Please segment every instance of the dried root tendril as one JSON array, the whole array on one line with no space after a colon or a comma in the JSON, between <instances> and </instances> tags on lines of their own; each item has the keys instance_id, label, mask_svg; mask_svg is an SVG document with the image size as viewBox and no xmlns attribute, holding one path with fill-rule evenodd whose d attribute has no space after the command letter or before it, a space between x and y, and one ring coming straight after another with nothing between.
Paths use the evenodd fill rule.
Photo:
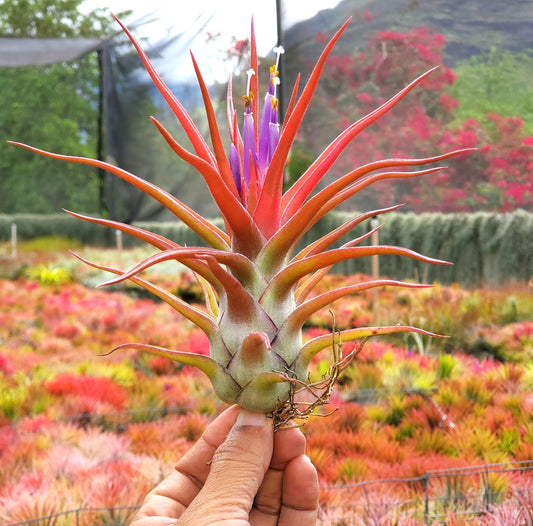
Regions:
<instances>
[{"instance_id":1,"label":"dried root tendril","mask_svg":"<svg viewBox=\"0 0 533 526\"><path fill-rule=\"evenodd\" d=\"M368 338L362 339L357 347L346 356L342 358L342 342L338 333L335 329L335 319L333 314L330 310L333 318L332 343L333 363L319 381L313 382L306 382L293 377L290 371L278 372L281 377L290 384L289 398L277 409L270 415L274 420L274 430L290 427L301 427L310 416L326 417L337 410L335 409L326 414L317 412L318 408L328 404L332 390L338 378L343 371L357 356L361 351ZM302 401L297 399L300 394L310 395L311 401ZM298 420L303 421L298 424Z\"/></svg>"}]
</instances>

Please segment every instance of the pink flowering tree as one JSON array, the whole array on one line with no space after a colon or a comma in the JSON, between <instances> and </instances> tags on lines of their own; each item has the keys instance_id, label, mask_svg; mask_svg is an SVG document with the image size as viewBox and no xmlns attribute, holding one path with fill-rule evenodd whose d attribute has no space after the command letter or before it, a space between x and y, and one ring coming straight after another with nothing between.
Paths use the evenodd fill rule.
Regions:
<instances>
[{"instance_id":1,"label":"pink flowering tree","mask_svg":"<svg viewBox=\"0 0 533 526\"><path fill-rule=\"evenodd\" d=\"M458 123L454 116L461 103L447 92L457 79L454 72L444 64L443 56L445 37L426 28L415 28L405 34L389 31L380 31L369 41L367 51L343 56L333 56L327 64L318 102L311 110L313 117L307 123L305 148L302 143L294 156L291 177L296 178L301 167L325 139L323 134L334 133L325 124L333 121L339 131L348 123L376 108L409 79L437 65L438 69L423 81L413 94L409 105L400 103L394 112L388 114L368 128L345 151L339 165L342 169L368 162L375 156L402 157L409 155L434 154L445 149L477 148L479 152L470 156L461 156L449 162L449 169L427 178L397 182L382 181L359 198L376 206L387 206L395 202L408 202L410 207L417 211L467 212L476 210L507 211L517 208L533 209L531 174L533 167L533 137L528 137L520 118L488 114L482 123L474 118L468 118ZM356 209L360 202L352 201L348 206ZM319 33L317 41L324 37ZM331 178L338 174L332 171Z\"/></svg>"}]
</instances>

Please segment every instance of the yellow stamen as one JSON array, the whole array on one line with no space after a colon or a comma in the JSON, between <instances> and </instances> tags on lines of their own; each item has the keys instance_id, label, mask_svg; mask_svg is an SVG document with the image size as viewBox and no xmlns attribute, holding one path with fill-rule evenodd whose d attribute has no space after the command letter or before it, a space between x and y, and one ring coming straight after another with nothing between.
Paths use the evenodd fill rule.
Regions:
<instances>
[{"instance_id":1,"label":"yellow stamen","mask_svg":"<svg viewBox=\"0 0 533 526\"><path fill-rule=\"evenodd\" d=\"M251 108L253 101L254 97L253 92L249 91L248 94L248 95L243 96L244 104L245 109Z\"/></svg>"}]
</instances>

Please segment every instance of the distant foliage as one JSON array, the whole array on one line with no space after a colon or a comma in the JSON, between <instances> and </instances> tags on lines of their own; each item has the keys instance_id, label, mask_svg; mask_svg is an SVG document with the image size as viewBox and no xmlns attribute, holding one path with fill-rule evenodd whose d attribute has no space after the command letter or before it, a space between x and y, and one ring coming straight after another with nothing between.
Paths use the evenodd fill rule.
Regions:
<instances>
[{"instance_id":1,"label":"distant foliage","mask_svg":"<svg viewBox=\"0 0 533 526\"><path fill-rule=\"evenodd\" d=\"M5 213L23 212L50 213L59 211L62 206L93 212L99 210L97 172L86 167L60 166L55 162L19 151L6 144L7 139L31 143L43 148L87 156L96 156L99 68L96 52L74 61L38 66L1 68L2 81L0 85L0 137L0 209ZM15 38L45 38L106 37L114 31L112 18L100 8L84 14L79 11L82 0L2 0L0 11L0 36Z\"/></svg>"},{"instance_id":2,"label":"distant foliage","mask_svg":"<svg viewBox=\"0 0 533 526\"><path fill-rule=\"evenodd\" d=\"M473 118L490 128L491 124L486 115L495 113L508 117L519 116L523 119L525 133L533 135L533 87L530 82L533 75L533 50L514 53L504 50L492 49L488 54L480 56L475 56L468 60L459 63L454 69L457 76L455 82L448 90L449 95L460 101L460 105L454 112L454 121L458 123L462 122L469 118Z\"/></svg>"}]
</instances>

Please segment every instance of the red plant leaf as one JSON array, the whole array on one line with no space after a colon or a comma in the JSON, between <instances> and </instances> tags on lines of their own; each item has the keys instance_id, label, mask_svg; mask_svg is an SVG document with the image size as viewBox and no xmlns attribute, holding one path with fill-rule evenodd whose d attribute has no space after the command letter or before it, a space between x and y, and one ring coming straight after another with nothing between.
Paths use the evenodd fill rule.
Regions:
<instances>
[{"instance_id":1,"label":"red plant leaf","mask_svg":"<svg viewBox=\"0 0 533 526\"><path fill-rule=\"evenodd\" d=\"M148 243L162 250L173 248L178 248L181 246L162 236L140 228L123 223L106 219L87 216L64 209L63 211L72 216L86 221L110 227L131 235Z\"/></svg>"},{"instance_id":2,"label":"red plant leaf","mask_svg":"<svg viewBox=\"0 0 533 526\"><path fill-rule=\"evenodd\" d=\"M238 194L224 146L222 140L211 99L195 58L191 51L191 56L194 68L202 95L207 117L211 140L213 147L220 176L222 180L235 196L238 197Z\"/></svg>"},{"instance_id":3,"label":"red plant leaf","mask_svg":"<svg viewBox=\"0 0 533 526\"><path fill-rule=\"evenodd\" d=\"M373 288L390 286L412 288L420 288L431 287L426 284L411 283L394 280L381 279L347 286L338 288L319 295L299 305L287 318L284 324L280 329L280 335L277 337L282 337L283 331L286 330L292 331L301 329L306 320L314 313L337 300L348 295L358 293Z\"/></svg>"},{"instance_id":4,"label":"red plant leaf","mask_svg":"<svg viewBox=\"0 0 533 526\"><path fill-rule=\"evenodd\" d=\"M225 220L229 230L233 233L234 240L237 244L234 249L239 250L251 257L256 254L262 245L262 236L250 215L236 196L227 186L216 169L198 157L192 154L182 147L158 121L152 117L152 121L170 146L178 155L201 173L211 193Z\"/></svg>"},{"instance_id":5,"label":"red plant leaf","mask_svg":"<svg viewBox=\"0 0 533 526\"><path fill-rule=\"evenodd\" d=\"M93 166L104 169L130 183L155 199L173 213L195 232L213 247L223 250L227 250L228 246L226 242L227 236L222 232L223 236L219 234L220 230L211 223L167 192L153 184L138 177L118 167L106 162L88 158L57 154L43 150L38 149L28 145L12 141L8 141L8 143L48 157L60 160Z\"/></svg>"},{"instance_id":6,"label":"red plant leaf","mask_svg":"<svg viewBox=\"0 0 533 526\"><path fill-rule=\"evenodd\" d=\"M260 229L268 240L277 230L279 226L281 209L280 204L283 182L283 172L291 147L303 118L309 105L319 80L325 62L329 54L351 20L348 19L329 42L319 58L299 99L289 117L285 122L279 142L267 171L261 194L254 218Z\"/></svg>"},{"instance_id":7,"label":"red plant leaf","mask_svg":"<svg viewBox=\"0 0 533 526\"><path fill-rule=\"evenodd\" d=\"M370 125L391 109L413 89L417 85L437 68L433 68L420 76L382 105L343 131L319 156L291 188L286 192L282 198L282 208L283 214L286 218L291 216L301 205L307 198L320 180L346 147L359 133Z\"/></svg>"},{"instance_id":8,"label":"red plant leaf","mask_svg":"<svg viewBox=\"0 0 533 526\"><path fill-rule=\"evenodd\" d=\"M275 276L272 279L261 300L265 304L272 302L272 304L283 300L290 292L299 279L322 268L327 267L339 262L354 258L371 256L376 255L395 255L408 257L420 261L434 264L449 265L449 262L428 257L411 250L405 248L393 246L379 245L381 246L371 246L340 248L317 254L289 264Z\"/></svg>"},{"instance_id":9,"label":"red plant leaf","mask_svg":"<svg viewBox=\"0 0 533 526\"><path fill-rule=\"evenodd\" d=\"M187 303L180 298L141 278L133 276L128 279L158 297L169 305L193 323L203 330L208 337L213 337L218 330L216 318L205 313ZM114 268L92 262L73 252L72 252L75 257L84 263L95 268L108 272L121 275L122 271Z\"/></svg>"},{"instance_id":10,"label":"red plant leaf","mask_svg":"<svg viewBox=\"0 0 533 526\"><path fill-rule=\"evenodd\" d=\"M367 212L347 221L332 231L306 246L303 250L296 255L291 261L295 261L301 259L306 256L315 254L323 251L330 247L335 242L350 231L354 227L367 219L401 208L405 204L400 204L388 208L377 210Z\"/></svg>"},{"instance_id":11,"label":"red plant leaf","mask_svg":"<svg viewBox=\"0 0 533 526\"><path fill-rule=\"evenodd\" d=\"M128 348L150 353L187 365L194 366L206 374L216 388L217 384L224 383L224 387L233 391L233 397L237 396L241 389L228 373L225 368L216 361L210 357L205 355L172 350L157 346L139 343L127 343L118 346L109 351L106 355L121 349Z\"/></svg>"},{"instance_id":12,"label":"red plant leaf","mask_svg":"<svg viewBox=\"0 0 533 526\"><path fill-rule=\"evenodd\" d=\"M265 258L265 260L280 259L290 250L310 227L330 210L365 187L378 180L393 177L406 178L424 175L443 168L433 168L417 172L397 172L381 173L365 179L357 186L352 183L375 170L392 167L415 166L440 161L456 155L471 151L471 149L454 151L441 155L424 159L389 159L368 164L353 171L329 185L309 200L285 222L279 230L267 243L261 253L260 258Z\"/></svg>"},{"instance_id":13,"label":"red plant leaf","mask_svg":"<svg viewBox=\"0 0 533 526\"><path fill-rule=\"evenodd\" d=\"M250 61L251 67L256 74L251 77L250 88L253 95L252 102L252 113L254 116L254 136L256 140L255 151L258 151L258 126L259 122L258 99L258 60L256 40L254 22L252 17L251 26L251 54Z\"/></svg>"},{"instance_id":14,"label":"red plant leaf","mask_svg":"<svg viewBox=\"0 0 533 526\"><path fill-rule=\"evenodd\" d=\"M152 80L180 122L192 144L197 154L203 159L211 164L215 165L215 160L211 151L189 115L174 95L169 89L158 74L139 43L128 29L117 17L113 15L116 21L117 21L132 43Z\"/></svg>"},{"instance_id":15,"label":"red plant leaf","mask_svg":"<svg viewBox=\"0 0 533 526\"><path fill-rule=\"evenodd\" d=\"M341 342L347 342L374 336L392 334L400 332L415 332L424 335L434 337L444 337L422 329L414 327L397 325L395 326L368 327L349 329L336 332L334 335L330 334L319 336L305 343L302 348L298 360L302 360L307 365L317 353L331 345L333 340L337 344Z\"/></svg>"},{"instance_id":16,"label":"red plant leaf","mask_svg":"<svg viewBox=\"0 0 533 526\"><path fill-rule=\"evenodd\" d=\"M298 93L298 89L301 76L299 72L296 78L292 93L285 114L284 123L283 121L282 130L285 126L285 123L289 121L295 105L296 103Z\"/></svg>"}]
</instances>

